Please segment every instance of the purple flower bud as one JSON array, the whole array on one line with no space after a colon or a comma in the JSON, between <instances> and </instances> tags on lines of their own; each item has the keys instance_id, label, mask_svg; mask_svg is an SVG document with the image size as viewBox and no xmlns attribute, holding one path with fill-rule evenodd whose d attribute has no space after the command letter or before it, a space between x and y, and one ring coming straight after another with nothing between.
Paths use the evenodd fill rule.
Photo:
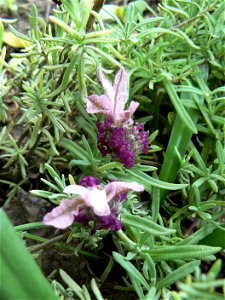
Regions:
<instances>
[{"instance_id":1,"label":"purple flower bud","mask_svg":"<svg viewBox=\"0 0 225 300\"><path fill-rule=\"evenodd\" d=\"M78 215L74 217L74 222L76 222L80 223L84 226L86 227L88 224L90 220L90 219L89 215L88 215L86 210L82 209L80 210Z\"/></svg>"},{"instance_id":2,"label":"purple flower bud","mask_svg":"<svg viewBox=\"0 0 225 300\"><path fill-rule=\"evenodd\" d=\"M91 177L93 176L86 176L84 177L80 180L79 180L78 184L85 187L92 187L97 185L101 185L99 184L101 183L99 178Z\"/></svg>"},{"instance_id":3,"label":"purple flower bud","mask_svg":"<svg viewBox=\"0 0 225 300\"><path fill-rule=\"evenodd\" d=\"M105 217L101 217L99 221L100 221L101 227L102 228L106 228L106 229L108 228L112 230L113 231L117 231L121 229L122 228L122 224L118 218L118 214L117 213L112 211L110 215Z\"/></svg>"}]
</instances>

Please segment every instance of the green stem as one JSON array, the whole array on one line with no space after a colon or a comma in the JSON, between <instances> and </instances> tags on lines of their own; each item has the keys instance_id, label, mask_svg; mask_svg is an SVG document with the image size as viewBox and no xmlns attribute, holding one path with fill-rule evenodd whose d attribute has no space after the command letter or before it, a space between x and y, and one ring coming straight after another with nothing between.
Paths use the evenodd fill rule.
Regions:
<instances>
[{"instance_id":1,"label":"green stem","mask_svg":"<svg viewBox=\"0 0 225 300\"><path fill-rule=\"evenodd\" d=\"M122 230L119 230L118 232L117 230L117 234L121 241L122 241L127 244L129 249L130 247L130 250L134 249L136 247L136 243L134 243Z\"/></svg>"}]
</instances>

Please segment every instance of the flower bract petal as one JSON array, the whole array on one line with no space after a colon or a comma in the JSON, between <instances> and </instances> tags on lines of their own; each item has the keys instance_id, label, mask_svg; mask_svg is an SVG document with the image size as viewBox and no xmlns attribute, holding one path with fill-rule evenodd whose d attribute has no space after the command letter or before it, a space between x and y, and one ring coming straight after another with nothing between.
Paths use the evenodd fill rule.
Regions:
<instances>
[{"instance_id":1,"label":"flower bract petal","mask_svg":"<svg viewBox=\"0 0 225 300\"><path fill-rule=\"evenodd\" d=\"M108 97L109 99L113 99L114 97L114 92L113 87L111 83L105 76L102 70L101 64L100 63L98 70L98 76L101 82L104 89L105 93Z\"/></svg>"},{"instance_id":2,"label":"flower bract petal","mask_svg":"<svg viewBox=\"0 0 225 300\"><path fill-rule=\"evenodd\" d=\"M82 186L78 185L68 185L68 187L67 185L63 191L65 193L80 195L82 198L87 196L88 190L88 189Z\"/></svg>"},{"instance_id":3,"label":"flower bract petal","mask_svg":"<svg viewBox=\"0 0 225 300\"><path fill-rule=\"evenodd\" d=\"M64 229L70 226L74 221L74 216L76 216L79 212L79 208L82 203L82 200L77 198L78 199L63 199L60 204L60 205L55 208L49 213L45 215L43 220L44 224L53 226L53 227L61 229Z\"/></svg>"},{"instance_id":4,"label":"flower bract petal","mask_svg":"<svg viewBox=\"0 0 225 300\"><path fill-rule=\"evenodd\" d=\"M107 116L111 116L112 106L111 102L107 96L105 95L97 96L99 95L92 94L94 95L87 96L86 101L87 99L87 107L86 109L88 113L93 114L97 113L101 113Z\"/></svg>"},{"instance_id":5,"label":"flower bract petal","mask_svg":"<svg viewBox=\"0 0 225 300\"><path fill-rule=\"evenodd\" d=\"M110 214L110 208L108 204L108 203L111 199L108 198L104 189L102 189L94 188L90 190L87 198L83 200L85 201L87 205L91 206L95 214L99 216L106 216Z\"/></svg>"},{"instance_id":6,"label":"flower bract petal","mask_svg":"<svg viewBox=\"0 0 225 300\"><path fill-rule=\"evenodd\" d=\"M105 188L107 196L109 200L109 201L113 198L117 196L119 194L125 192L132 191L140 192L144 191L144 186L139 184L135 182L123 182L115 181L117 182L112 182L106 185Z\"/></svg>"},{"instance_id":7,"label":"flower bract petal","mask_svg":"<svg viewBox=\"0 0 225 300\"><path fill-rule=\"evenodd\" d=\"M122 66L116 75L113 90L114 90L113 109L114 122L120 121L120 115L124 110L126 102L128 97L127 86L127 73L123 67Z\"/></svg>"}]
</instances>

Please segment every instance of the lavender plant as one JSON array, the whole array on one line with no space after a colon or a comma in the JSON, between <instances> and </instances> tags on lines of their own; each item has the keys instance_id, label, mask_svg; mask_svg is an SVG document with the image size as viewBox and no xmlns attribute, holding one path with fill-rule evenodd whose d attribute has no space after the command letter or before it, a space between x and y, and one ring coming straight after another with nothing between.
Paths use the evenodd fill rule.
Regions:
<instances>
[{"instance_id":1,"label":"lavender plant","mask_svg":"<svg viewBox=\"0 0 225 300\"><path fill-rule=\"evenodd\" d=\"M10 56L20 61L17 70L11 68L9 62L1 64L4 76L1 81L0 92L4 102L0 102L2 128L0 143L0 162L3 169L0 180L7 192L2 188L1 197L8 197L8 202L15 196L16 186L28 187L37 196L48 199L55 207L40 222L17 226L19 232L50 225L62 230L63 234L49 239L25 232L27 238L38 240L39 244L32 248L34 252L52 243L60 249L66 248L77 254L103 256L108 259L108 264L97 282L92 280L91 289L98 300L103 298L100 291L109 278L110 271L119 264L127 273L116 287L119 291L134 293L138 299L223 299L224 281L222 277L222 262L224 245L224 184L225 180L224 121L224 68L225 64L224 37L224 4L222 0L192 1L162 1L155 10L144 1L136 1L124 7L122 16L108 11L111 22L106 22L91 1L57 1L48 25L39 15L34 6L30 20L32 29L27 35L19 33L10 25L11 31L19 38L28 42L30 46ZM62 278L79 299L90 299L89 289L78 285L61 270ZM19 111L18 119L11 123L5 94L13 97ZM102 250L105 236L112 237L114 244L113 249ZM66 298L66 291L58 283L56 289L59 296ZM5 49L0 56L5 61ZM19 136L15 130L22 126ZM203 271L204 264L207 270Z\"/></svg>"}]
</instances>

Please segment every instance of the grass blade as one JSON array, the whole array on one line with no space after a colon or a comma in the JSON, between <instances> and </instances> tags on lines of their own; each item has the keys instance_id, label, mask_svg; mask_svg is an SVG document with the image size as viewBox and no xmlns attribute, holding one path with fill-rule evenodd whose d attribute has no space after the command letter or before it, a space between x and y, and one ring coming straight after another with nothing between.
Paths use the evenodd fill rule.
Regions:
<instances>
[{"instance_id":1,"label":"grass blade","mask_svg":"<svg viewBox=\"0 0 225 300\"><path fill-rule=\"evenodd\" d=\"M30 253L28 252L23 243L17 235L14 229L3 210L0 210L0 214L1 228L4 228L4 232L2 229L0 235L2 246L0 251L1 257L1 271L4 275L1 279L1 284L0 295L2 300L15 299L46 299L57 300L57 298L38 266L33 259Z\"/></svg>"}]
</instances>

